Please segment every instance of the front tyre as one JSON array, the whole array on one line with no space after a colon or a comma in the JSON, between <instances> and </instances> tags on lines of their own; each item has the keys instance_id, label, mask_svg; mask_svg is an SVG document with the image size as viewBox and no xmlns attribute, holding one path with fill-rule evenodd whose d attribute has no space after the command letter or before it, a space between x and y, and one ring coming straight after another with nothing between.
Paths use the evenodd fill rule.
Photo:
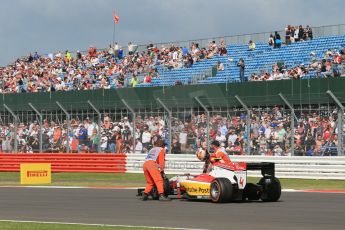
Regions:
<instances>
[{"instance_id":1,"label":"front tyre","mask_svg":"<svg viewBox=\"0 0 345 230\"><path fill-rule=\"evenodd\" d=\"M233 190L231 182L226 178L217 178L211 183L210 190L210 195L212 202L217 203L223 203L231 201L233 196Z\"/></svg>"},{"instance_id":2,"label":"front tyre","mask_svg":"<svg viewBox=\"0 0 345 230\"><path fill-rule=\"evenodd\" d=\"M169 197L167 196L171 195L171 189L169 179L166 177L163 178L164 195L165 197ZM159 196L158 191L156 186L154 186L151 192L151 196L153 200L159 200Z\"/></svg>"},{"instance_id":3,"label":"front tyre","mask_svg":"<svg viewBox=\"0 0 345 230\"><path fill-rule=\"evenodd\" d=\"M152 200L159 200L159 196L158 191L155 185L151 191L151 194L150 194L152 198Z\"/></svg>"}]
</instances>

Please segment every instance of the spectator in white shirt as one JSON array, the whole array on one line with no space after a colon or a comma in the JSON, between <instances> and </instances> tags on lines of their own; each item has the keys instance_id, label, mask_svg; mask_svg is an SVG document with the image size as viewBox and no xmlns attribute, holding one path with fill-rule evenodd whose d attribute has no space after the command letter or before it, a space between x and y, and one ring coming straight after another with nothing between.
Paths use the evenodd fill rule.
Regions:
<instances>
[{"instance_id":1,"label":"spectator in white shirt","mask_svg":"<svg viewBox=\"0 0 345 230\"><path fill-rule=\"evenodd\" d=\"M179 138L179 142L181 145L181 150L182 152L186 151L187 145L187 131L185 127L182 131L181 133L180 131Z\"/></svg>"},{"instance_id":2,"label":"spectator in white shirt","mask_svg":"<svg viewBox=\"0 0 345 230\"><path fill-rule=\"evenodd\" d=\"M235 142L238 137L235 133L235 132L236 131L232 130L231 129L230 134L228 138L228 141L231 141L232 143L236 143Z\"/></svg>"},{"instance_id":3,"label":"spectator in white shirt","mask_svg":"<svg viewBox=\"0 0 345 230\"><path fill-rule=\"evenodd\" d=\"M136 139L135 153L142 153L143 149L143 147L142 143L141 143L139 138Z\"/></svg>"},{"instance_id":4,"label":"spectator in white shirt","mask_svg":"<svg viewBox=\"0 0 345 230\"><path fill-rule=\"evenodd\" d=\"M128 46L128 53L129 55L133 55L134 53L134 46L131 41L130 43L129 41Z\"/></svg>"},{"instance_id":5,"label":"spectator in white shirt","mask_svg":"<svg viewBox=\"0 0 345 230\"><path fill-rule=\"evenodd\" d=\"M102 153L103 151L104 153L107 148L108 137L106 136L102 136L101 139L101 144L100 142L101 146L100 144L101 149Z\"/></svg>"},{"instance_id":6,"label":"spectator in white shirt","mask_svg":"<svg viewBox=\"0 0 345 230\"><path fill-rule=\"evenodd\" d=\"M148 128L146 125L144 132L142 134L142 142L143 148L147 149L148 150L150 149L151 141L152 136L148 129Z\"/></svg>"},{"instance_id":7,"label":"spectator in white shirt","mask_svg":"<svg viewBox=\"0 0 345 230\"><path fill-rule=\"evenodd\" d=\"M224 145L226 141L226 137L222 135L221 136L221 132L219 130L216 135L215 141L216 140L222 145L223 143Z\"/></svg>"},{"instance_id":8,"label":"spectator in white shirt","mask_svg":"<svg viewBox=\"0 0 345 230\"><path fill-rule=\"evenodd\" d=\"M222 61L218 61L217 64L217 70L219 71L223 71L224 69L224 64L220 62Z\"/></svg>"}]
</instances>

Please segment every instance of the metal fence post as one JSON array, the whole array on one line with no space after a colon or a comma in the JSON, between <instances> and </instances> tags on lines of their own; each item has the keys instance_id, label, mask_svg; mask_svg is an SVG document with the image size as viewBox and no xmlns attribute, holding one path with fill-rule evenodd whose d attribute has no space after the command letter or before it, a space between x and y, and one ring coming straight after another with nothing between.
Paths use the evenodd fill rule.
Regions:
<instances>
[{"instance_id":1,"label":"metal fence post","mask_svg":"<svg viewBox=\"0 0 345 230\"><path fill-rule=\"evenodd\" d=\"M246 142L247 142L246 145L247 145L246 154L249 155L251 154L251 148L250 144L251 140L250 135L251 118L251 113L249 109L245 103L244 103L238 95L235 95L236 100L241 104L243 108L247 111L246 122L247 127L246 132L247 137Z\"/></svg>"},{"instance_id":2,"label":"metal fence post","mask_svg":"<svg viewBox=\"0 0 345 230\"><path fill-rule=\"evenodd\" d=\"M121 99L122 102L132 114L133 118L133 132L132 130L133 134L133 153L135 153L136 143L136 114L134 110L132 108L125 100L126 99Z\"/></svg>"},{"instance_id":3,"label":"metal fence post","mask_svg":"<svg viewBox=\"0 0 345 230\"><path fill-rule=\"evenodd\" d=\"M171 128L172 118L172 114L171 110L169 110L167 106L159 99L161 98L156 98L156 99L159 103L166 111L167 113L168 111L169 120L168 124L169 140L169 148L168 153L171 154L172 144L172 132Z\"/></svg>"},{"instance_id":4,"label":"metal fence post","mask_svg":"<svg viewBox=\"0 0 345 230\"><path fill-rule=\"evenodd\" d=\"M41 113L31 104L33 103L28 103L28 104L37 115L38 115L39 119L39 126L40 124L39 131L39 152L42 153L42 148L43 144L42 140L44 139L42 138L43 132L43 121Z\"/></svg>"},{"instance_id":5,"label":"metal fence post","mask_svg":"<svg viewBox=\"0 0 345 230\"><path fill-rule=\"evenodd\" d=\"M67 119L67 134L66 132L67 137L66 148L66 152L69 153L70 151L70 145L69 140L70 136L69 138L70 134L70 115L64 107L57 101L56 102L56 103L59 107L65 114Z\"/></svg>"},{"instance_id":6,"label":"metal fence post","mask_svg":"<svg viewBox=\"0 0 345 230\"><path fill-rule=\"evenodd\" d=\"M282 93L279 93L279 95L280 97L289 108L291 112L291 141L290 139L291 143L290 145L291 147L291 155L294 156L294 150L295 146L294 137L295 133L294 131L295 127L294 122L295 118L295 114L294 110L293 105L291 105L287 99L286 99Z\"/></svg>"},{"instance_id":7,"label":"metal fence post","mask_svg":"<svg viewBox=\"0 0 345 230\"><path fill-rule=\"evenodd\" d=\"M88 103L97 114L98 116L98 127L97 134L99 137L100 139L101 135L101 114L98 109L94 106L90 100L87 101ZM101 151L101 146L102 145L98 144L97 151L99 154Z\"/></svg>"},{"instance_id":8,"label":"metal fence post","mask_svg":"<svg viewBox=\"0 0 345 230\"><path fill-rule=\"evenodd\" d=\"M210 113L206 106L202 103L198 96L197 96L193 98L195 98L195 99L205 111L207 115L207 122L206 120L207 126L207 140L206 138L207 142L206 142L207 144L207 149L209 152L210 142L210 135L209 137L210 129Z\"/></svg>"},{"instance_id":9,"label":"metal fence post","mask_svg":"<svg viewBox=\"0 0 345 230\"><path fill-rule=\"evenodd\" d=\"M18 145L17 132L18 122L18 118L10 108L5 104L3 104L4 108L13 116L14 120L14 152L17 153L18 149Z\"/></svg>"},{"instance_id":10,"label":"metal fence post","mask_svg":"<svg viewBox=\"0 0 345 230\"><path fill-rule=\"evenodd\" d=\"M326 91L326 92L332 99L337 105L338 109L338 119L337 123L338 133L338 147L337 145L338 156L344 156L343 145L343 126L344 110L345 110L343 105L342 104L334 94L329 90Z\"/></svg>"},{"instance_id":11,"label":"metal fence post","mask_svg":"<svg viewBox=\"0 0 345 230\"><path fill-rule=\"evenodd\" d=\"M344 115L344 109L338 109L338 123L337 121L338 127L338 149L337 147L338 151L338 156L343 156L344 154L344 150L343 146L344 140L343 131L343 127L344 121L343 123Z\"/></svg>"}]
</instances>

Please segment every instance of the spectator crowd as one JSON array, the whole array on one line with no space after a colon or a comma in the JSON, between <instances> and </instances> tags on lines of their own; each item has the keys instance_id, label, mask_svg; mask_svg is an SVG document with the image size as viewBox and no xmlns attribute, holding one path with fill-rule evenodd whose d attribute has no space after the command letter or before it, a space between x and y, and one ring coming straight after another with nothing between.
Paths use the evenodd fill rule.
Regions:
<instances>
[{"instance_id":1,"label":"spectator crowd","mask_svg":"<svg viewBox=\"0 0 345 230\"><path fill-rule=\"evenodd\" d=\"M99 51L91 45L87 53L83 53L78 50L74 55L69 51L53 53L46 55L40 55L36 52L25 57L17 59L14 63L0 69L0 93L22 93L43 92L100 89L119 88L131 86L134 87L139 83L151 83L152 79L159 76L159 68L175 69L182 68L189 68L196 62L212 58L216 55L227 55L225 40L221 39L218 46L215 41L211 41L207 48L200 48L198 43L192 43L190 48L184 47L178 47L173 45L159 49L151 44L147 46L147 50L139 52L136 51L136 46L130 42L128 45L128 55L124 56L118 44L110 45L108 49ZM139 75L144 76L141 82L139 82Z\"/></svg>"},{"instance_id":2,"label":"spectator crowd","mask_svg":"<svg viewBox=\"0 0 345 230\"><path fill-rule=\"evenodd\" d=\"M287 68L284 65L284 63L277 63L272 66L272 70L270 71L263 70L261 73L253 73L248 81L268 81L273 80L296 79L301 79L309 74L315 76L323 78L344 76L343 66L342 66L345 62L345 48L339 50L335 49L333 50L329 49L325 52L324 57L320 60L313 58L311 62L307 64L302 64ZM313 53L310 54L313 55Z\"/></svg>"},{"instance_id":3,"label":"spectator crowd","mask_svg":"<svg viewBox=\"0 0 345 230\"><path fill-rule=\"evenodd\" d=\"M263 111L258 109L252 111L249 128L246 122L247 118L245 113L234 114L214 113L210 118L210 132L207 136L207 117L203 114L190 114L182 119L178 113L172 120L172 137L168 137L167 123L163 116L151 116L147 115L137 116L136 126L126 117L119 118L105 113L100 126L93 118L71 119L69 131L67 121L53 121L45 118L42 124L42 152L66 152L69 145L71 152L94 152L127 153L132 152L145 153L152 147L152 143L158 139L171 140L172 153L194 152L197 148L205 148L208 139L219 141L224 149L230 154L244 154L249 147L251 154L264 155L291 155L291 138L294 142L296 155L335 155L338 142L336 124L337 115L332 111L301 111L293 118L279 106ZM117 43L104 50L98 50L91 45L88 51L72 53L68 50L41 56L37 52L24 57L5 67L0 67L0 92L4 94L104 89L128 87L135 87L140 83L150 83L154 78L158 78L160 70L164 68L171 70L192 67L195 63L219 56L228 56L225 39L220 39L219 44L211 40L206 47L199 47L199 43L193 42L190 47L168 46L156 47L152 44L148 45L144 51L137 51L137 46L128 42L128 55L124 56L122 51ZM287 67L278 63L272 66L271 70L265 70L251 75L250 81L264 81L290 79L299 79L312 73L322 77L336 77L342 74L338 67L345 62L345 48L341 50L327 50L321 60L313 59L310 63ZM40 126L36 120L18 124L16 136L14 125L10 123L0 126L0 142L1 152L13 152L15 139L18 144L18 151L28 153L38 152L40 144ZM313 39L312 29L308 26L289 26L285 30L285 45ZM279 33L276 32L270 36L268 43L275 48L280 48L283 43ZM240 58L238 64L241 81L244 81L244 60ZM225 65L218 60L216 67L217 71L224 71ZM248 50L252 51L256 49L255 41L248 42ZM293 134L290 126L292 118L296 121Z\"/></svg>"},{"instance_id":4,"label":"spectator crowd","mask_svg":"<svg viewBox=\"0 0 345 230\"><path fill-rule=\"evenodd\" d=\"M257 155L287 156L291 154L291 138L295 139L294 144L295 155L336 155L338 142L336 125L337 115L336 111L330 110L306 111L296 112L296 117L291 118L290 112L278 106L264 110L258 109L252 111L250 119L250 138L248 143L247 117L243 111L235 114L228 114L212 112L210 118L210 124L209 141L218 140L227 153L241 155L246 154L246 149L250 147L250 154ZM119 119L111 118L109 114L104 114L100 128L94 120L87 117L83 120L71 119L71 129L67 132L67 122L58 122L43 120L42 129L42 151L47 153L66 152L68 142L71 153L88 152L128 153L133 152L133 140L135 131L135 141L134 152L139 153L146 153L157 139L162 139L168 144L168 126L162 115L151 116L147 115L137 116L135 129L132 122L126 116ZM171 144L172 153L191 153L200 148L206 148L207 138L207 117L203 114L175 114L172 120L172 132ZM28 124L20 123L17 130L18 151L26 153L39 152L39 133L40 127L37 120ZM14 124L0 126L1 152L12 152L14 148ZM295 120L294 134L291 131L291 119Z\"/></svg>"},{"instance_id":5,"label":"spectator crowd","mask_svg":"<svg viewBox=\"0 0 345 230\"><path fill-rule=\"evenodd\" d=\"M174 69L189 68L198 62L218 56L228 56L227 45L223 37L217 44L215 40L209 42L207 47L199 47L198 43L192 42L189 48L172 45L159 47L149 44L144 51L137 51L138 47L131 42L128 43L128 54L124 55L123 51L117 43L110 45L108 49L98 50L94 46L90 46L87 52L78 51L73 54L69 51L52 53L45 55L40 55L36 52L25 57L18 59L13 63L5 67L0 67L0 93L24 93L83 90L106 89L128 87L135 87L141 83L151 83L153 79L159 77L162 69ZM330 67L345 62L345 49L337 51L327 50L324 60L315 60L311 63L283 68L274 65L271 72L266 70L259 73L253 73L249 81L292 79L302 78L311 71L315 71L320 76L337 76L341 71ZM310 26L294 26L288 25L285 29L285 44L313 39L313 33ZM283 43L278 31L270 35L268 43L276 48L280 48ZM215 67L219 71L225 71L225 64L218 61ZM250 40L248 44L248 50L252 51L256 49L255 41ZM244 65L240 69L240 80L244 82ZM177 81L176 85L182 82Z\"/></svg>"},{"instance_id":6,"label":"spectator crowd","mask_svg":"<svg viewBox=\"0 0 345 230\"><path fill-rule=\"evenodd\" d=\"M313 33L312 29L308 24L305 28L301 25L297 26L293 26L289 25L285 28L285 45L289 45L295 42L299 42L303 41L312 40L313 38ZM280 35L276 30L274 34L270 34L268 41L269 45L274 47L275 48L280 48L283 43L283 42ZM251 42L249 42L249 48L250 50L250 46ZM255 46L254 44L254 48L255 50Z\"/></svg>"},{"instance_id":7,"label":"spectator crowd","mask_svg":"<svg viewBox=\"0 0 345 230\"><path fill-rule=\"evenodd\" d=\"M311 40L313 39L313 33L312 29L308 24L305 28L301 25L297 26L293 26L289 25L285 28L285 44L290 44L294 42L297 42Z\"/></svg>"}]
</instances>

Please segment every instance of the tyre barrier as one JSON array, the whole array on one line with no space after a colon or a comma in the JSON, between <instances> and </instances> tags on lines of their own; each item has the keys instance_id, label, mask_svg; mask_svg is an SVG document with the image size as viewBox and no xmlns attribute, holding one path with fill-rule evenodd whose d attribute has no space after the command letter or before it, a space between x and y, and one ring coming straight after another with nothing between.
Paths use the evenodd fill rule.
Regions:
<instances>
[{"instance_id":1,"label":"tyre barrier","mask_svg":"<svg viewBox=\"0 0 345 230\"><path fill-rule=\"evenodd\" d=\"M91 154L87 153L71 154L67 153L39 154L34 154L20 153L16 154L12 153L0 153L0 171L5 172L20 172L20 163L50 163L51 165L52 172L86 172L109 173L122 173L126 172L126 159L128 157L124 154Z\"/></svg>"},{"instance_id":2,"label":"tyre barrier","mask_svg":"<svg viewBox=\"0 0 345 230\"><path fill-rule=\"evenodd\" d=\"M52 172L88 172L111 173L142 173L142 167L146 154L98 154L80 153L76 154L64 153L43 154L5 153L0 153L0 171L5 172L20 172L20 163L51 163ZM292 157L264 156L229 156L233 162L271 162L275 163L276 177L281 178L320 179L330 179L345 180L345 157L302 157L296 156ZM166 167L165 172L169 174L185 174L183 173L197 174L201 173L203 168L203 162L198 161L194 155L188 154L172 154L166 156ZM262 177L259 171L249 171L247 176Z\"/></svg>"}]
</instances>

